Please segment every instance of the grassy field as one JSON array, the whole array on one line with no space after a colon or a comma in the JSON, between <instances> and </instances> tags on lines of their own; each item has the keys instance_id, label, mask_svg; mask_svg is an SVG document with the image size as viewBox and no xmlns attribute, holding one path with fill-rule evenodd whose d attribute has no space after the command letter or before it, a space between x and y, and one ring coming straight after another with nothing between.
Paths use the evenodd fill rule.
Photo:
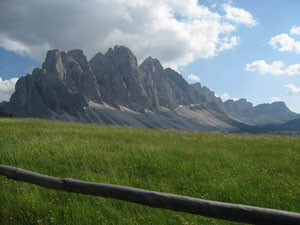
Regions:
<instances>
[{"instance_id":1,"label":"grassy field","mask_svg":"<svg viewBox=\"0 0 300 225\"><path fill-rule=\"evenodd\" d=\"M241 134L208 133L156 130L120 127L101 126L28 119L0 119L0 164L14 166L52 176L72 178L89 181L123 185L150 190L172 193L206 199L300 212L300 137L260 136ZM147 207L120 201L50 190L24 183L9 180L0 176L0 224L99 224L103 225L114 224L162 224L234 224L226 221Z\"/></svg>"}]
</instances>

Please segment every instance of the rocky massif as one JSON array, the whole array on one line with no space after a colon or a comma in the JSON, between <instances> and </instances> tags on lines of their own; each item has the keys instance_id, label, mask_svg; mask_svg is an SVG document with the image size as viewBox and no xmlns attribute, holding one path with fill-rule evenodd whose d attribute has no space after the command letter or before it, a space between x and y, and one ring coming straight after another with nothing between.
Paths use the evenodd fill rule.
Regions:
<instances>
[{"instance_id":1,"label":"rocky massif","mask_svg":"<svg viewBox=\"0 0 300 225\"><path fill-rule=\"evenodd\" d=\"M169 68L164 69L158 60L150 57L139 65L136 58L130 50L123 46L115 46L114 49L110 48L105 54L98 53L89 62L81 50L74 50L67 52L56 50L49 51L41 68L34 69L32 73L20 78L17 83L13 94L9 102L3 102L0 106L0 111L12 114L19 117L33 117L103 124L111 124L155 128L209 130L221 130L232 131L237 130L246 125L276 124L299 118L299 115L290 111L283 102L255 106L243 99L236 101L229 100L225 103L206 87L198 83L189 85L180 74Z\"/></svg>"}]
</instances>

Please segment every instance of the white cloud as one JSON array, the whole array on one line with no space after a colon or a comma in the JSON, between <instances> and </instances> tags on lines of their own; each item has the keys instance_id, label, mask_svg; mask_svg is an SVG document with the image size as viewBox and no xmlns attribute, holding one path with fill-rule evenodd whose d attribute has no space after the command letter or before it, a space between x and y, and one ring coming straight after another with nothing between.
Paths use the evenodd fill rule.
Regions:
<instances>
[{"instance_id":1,"label":"white cloud","mask_svg":"<svg viewBox=\"0 0 300 225\"><path fill-rule=\"evenodd\" d=\"M287 89L287 94L290 95L300 95L300 88L297 87L291 84L287 84L283 86Z\"/></svg>"},{"instance_id":2,"label":"white cloud","mask_svg":"<svg viewBox=\"0 0 300 225\"><path fill-rule=\"evenodd\" d=\"M292 51L298 53L300 53L300 42L297 41L288 35L289 34L280 34L273 37L271 39L269 42L269 45L275 49L279 50L280 51Z\"/></svg>"},{"instance_id":3,"label":"white cloud","mask_svg":"<svg viewBox=\"0 0 300 225\"><path fill-rule=\"evenodd\" d=\"M100 51L104 53L110 47L114 45L124 45L130 48L140 61L150 55L161 60L164 66L184 66L193 61L200 58L211 58L223 51L231 48L238 43L238 38L232 35L238 23L251 25L255 23L250 13L242 9L238 9L227 5L226 16L212 11L207 7L199 5L197 0L169 0L165 1L157 0L100 0L92 0L85 2L78 0L46 0L42 1L30 0L25 1L21 0L1 0L0 15L0 46L8 50L33 57L42 61L45 56L47 49L56 48L63 50L78 48L82 49L89 59Z\"/></svg>"},{"instance_id":4,"label":"white cloud","mask_svg":"<svg viewBox=\"0 0 300 225\"><path fill-rule=\"evenodd\" d=\"M279 97L271 97L270 100L271 103L275 102L282 101Z\"/></svg>"},{"instance_id":5,"label":"white cloud","mask_svg":"<svg viewBox=\"0 0 300 225\"><path fill-rule=\"evenodd\" d=\"M15 90L15 85L18 79L19 78L12 78L8 80L2 80L2 77L0 77L0 102L3 101L8 101L10 99L11 95Z\"/></svg>"},{"instance_id":6,"label":"white cloud","mask_svg":"<svg viewBox=\"0 0 300 225\"><path fill-rule=\"evenodd\" d=\"M46 56L44 54L48 49L49 51L50 47L48 43L46 43L39 45L36 46L34 45L31 46L27 44L25 44L19 41L11 39L0 31L0 47L1 47L9 51L12 51L17 53L23 56L28 55L34 58L38 58L40 59Z\"/></svg>"},{"instance_id":7,"label":"white cloud","mask_svg":"<svg viewBox=\"0 0 300 225\"><path fill-rule=\"evenodd\" d=\"M238 24L240 23L243 24L250 26L253 26L257 24L257 22L249 12L243 9L233 7L229 5L225 5L224 8L224 9L226 13L225 18Z\"/></svg>"},{"instance_id":8,"label":"white cloud","mask_svg":"<svg viewBox=\"0 0 300 225\"><path fill-rule=\"evenodd\" d=\"M222 41L223 41L222 45L220 46L219 51L222 51L230 49L239 44L239 39L240 41L239 37L235 36L233 36L229 38L228 37L224 37Z\"/></svg>"},{"instance_id":9,"label":"white cloud","mask_svg":"<svg viewBox=\"0 0 300 225\"><path fill-rule=\"evenodd\" d=\"M229 97L231 96L227 93L224 93L220 96L216 94L215 95L216 97L220 97L222 100L224 102L230 99L234 100L235 101L239 99L237 98L233 97L235 98Z\"/></svg>"},{"instance_id":10,"label":"white cloud","mask_svg":"<svg viewBox=\"0 0 300 225\"><path fill-rule=\"evenodd\" d=\"M268 64L263 60L259 60L246 65L245 71L252 72L258 72L259 74L263 74L282 75L300 75L300 64L295 64L287 66L286 67L282 61L275 61L271 63L273 64Z\"/></svg>"},{"instance_id":11,"label":"white cloud","mask_svg":"<svg viewBox=\"0 0 300 225\"><path fill-rule=\"evenodd\" d=\"M191 75L188 75L188 79L189 79L195 82L199 82L200 80L201 79L197 76L193 74L189 74Z\"/></svg>"},{"instance_id":12,"label":"white cloud","mask_svg":"<svg viewBox=\"0 0 300 225\"><path fill-rule=\"evenodd\" d=\"M220 96L223 101L227 101L226 100L230 99L230 97L228 93L225 93Z\"/></svg>"},{"instance_id":13,"label":"white cloud","mask_svg":"<svg viewBox=\"0 0 300 225\"><path fill-rule=\"evenodd\" d=\"M300 26L293 26L290 31L290 34L300 35Z\"/></svg>"}]
</instances>

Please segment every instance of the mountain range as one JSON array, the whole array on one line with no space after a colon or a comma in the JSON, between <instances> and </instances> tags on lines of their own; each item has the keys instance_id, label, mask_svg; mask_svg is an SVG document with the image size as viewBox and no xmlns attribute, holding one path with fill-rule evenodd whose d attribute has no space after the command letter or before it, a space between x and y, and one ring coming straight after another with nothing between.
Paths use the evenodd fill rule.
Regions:
<instances>
[{"instance_id":1,"label":"mountain range","mask_svg":"<svg viewBox=\"0 0 300 225\"><path fill-rule=\"evenodd\" d=\"M139 66L135 56L126 46L117 46L109 49L105 54L99 53L88 61L82 50L77 49L66 52L57 50L49 50L42 68L35 68L32 73L20 78L16 83L15 90L11 97L9 102L1 102L0 107L1 112L12 114L17 117L32 117L89 123L134 126L152 128L212 131L216 130L227 131L237 131L249 126L253 126L273 124L281 124L295 119L299 119L300 115L289 110L284 102L276 102L269 104L262 104L255 106L245 99L223 101L212 91L199 83L190 84L177 72L169 68L164 68L158 60L148 56Z\"/></svg>"}]
</instances>

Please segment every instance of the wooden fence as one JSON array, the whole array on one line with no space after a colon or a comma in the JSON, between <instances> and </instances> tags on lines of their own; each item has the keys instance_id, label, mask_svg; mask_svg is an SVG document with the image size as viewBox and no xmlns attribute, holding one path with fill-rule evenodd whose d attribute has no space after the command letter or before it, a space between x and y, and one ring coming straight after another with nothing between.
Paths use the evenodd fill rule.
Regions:
<instances>
[{"instance_id":1,"label":"wooden fence","mask_svg":"<svg viewBox=\"0 0 300 225\"><path fill-rule=\"evenodd\" d=\"M14 180L35 184L46 188L69 192L81 193L82 194L99 196L107 198L112 198L157 208L172 210L227 220L231 221L248 223L253 224L267 224L278 225L283 224L296 225L300 225L300 214L291 212L270 209L241 205L220 202L205 200L177 195L151 191L116 185L98 183L88 182L67 178L56 178L9 166L0 165L0 174Z\"/></svg>"}]
</instances>

